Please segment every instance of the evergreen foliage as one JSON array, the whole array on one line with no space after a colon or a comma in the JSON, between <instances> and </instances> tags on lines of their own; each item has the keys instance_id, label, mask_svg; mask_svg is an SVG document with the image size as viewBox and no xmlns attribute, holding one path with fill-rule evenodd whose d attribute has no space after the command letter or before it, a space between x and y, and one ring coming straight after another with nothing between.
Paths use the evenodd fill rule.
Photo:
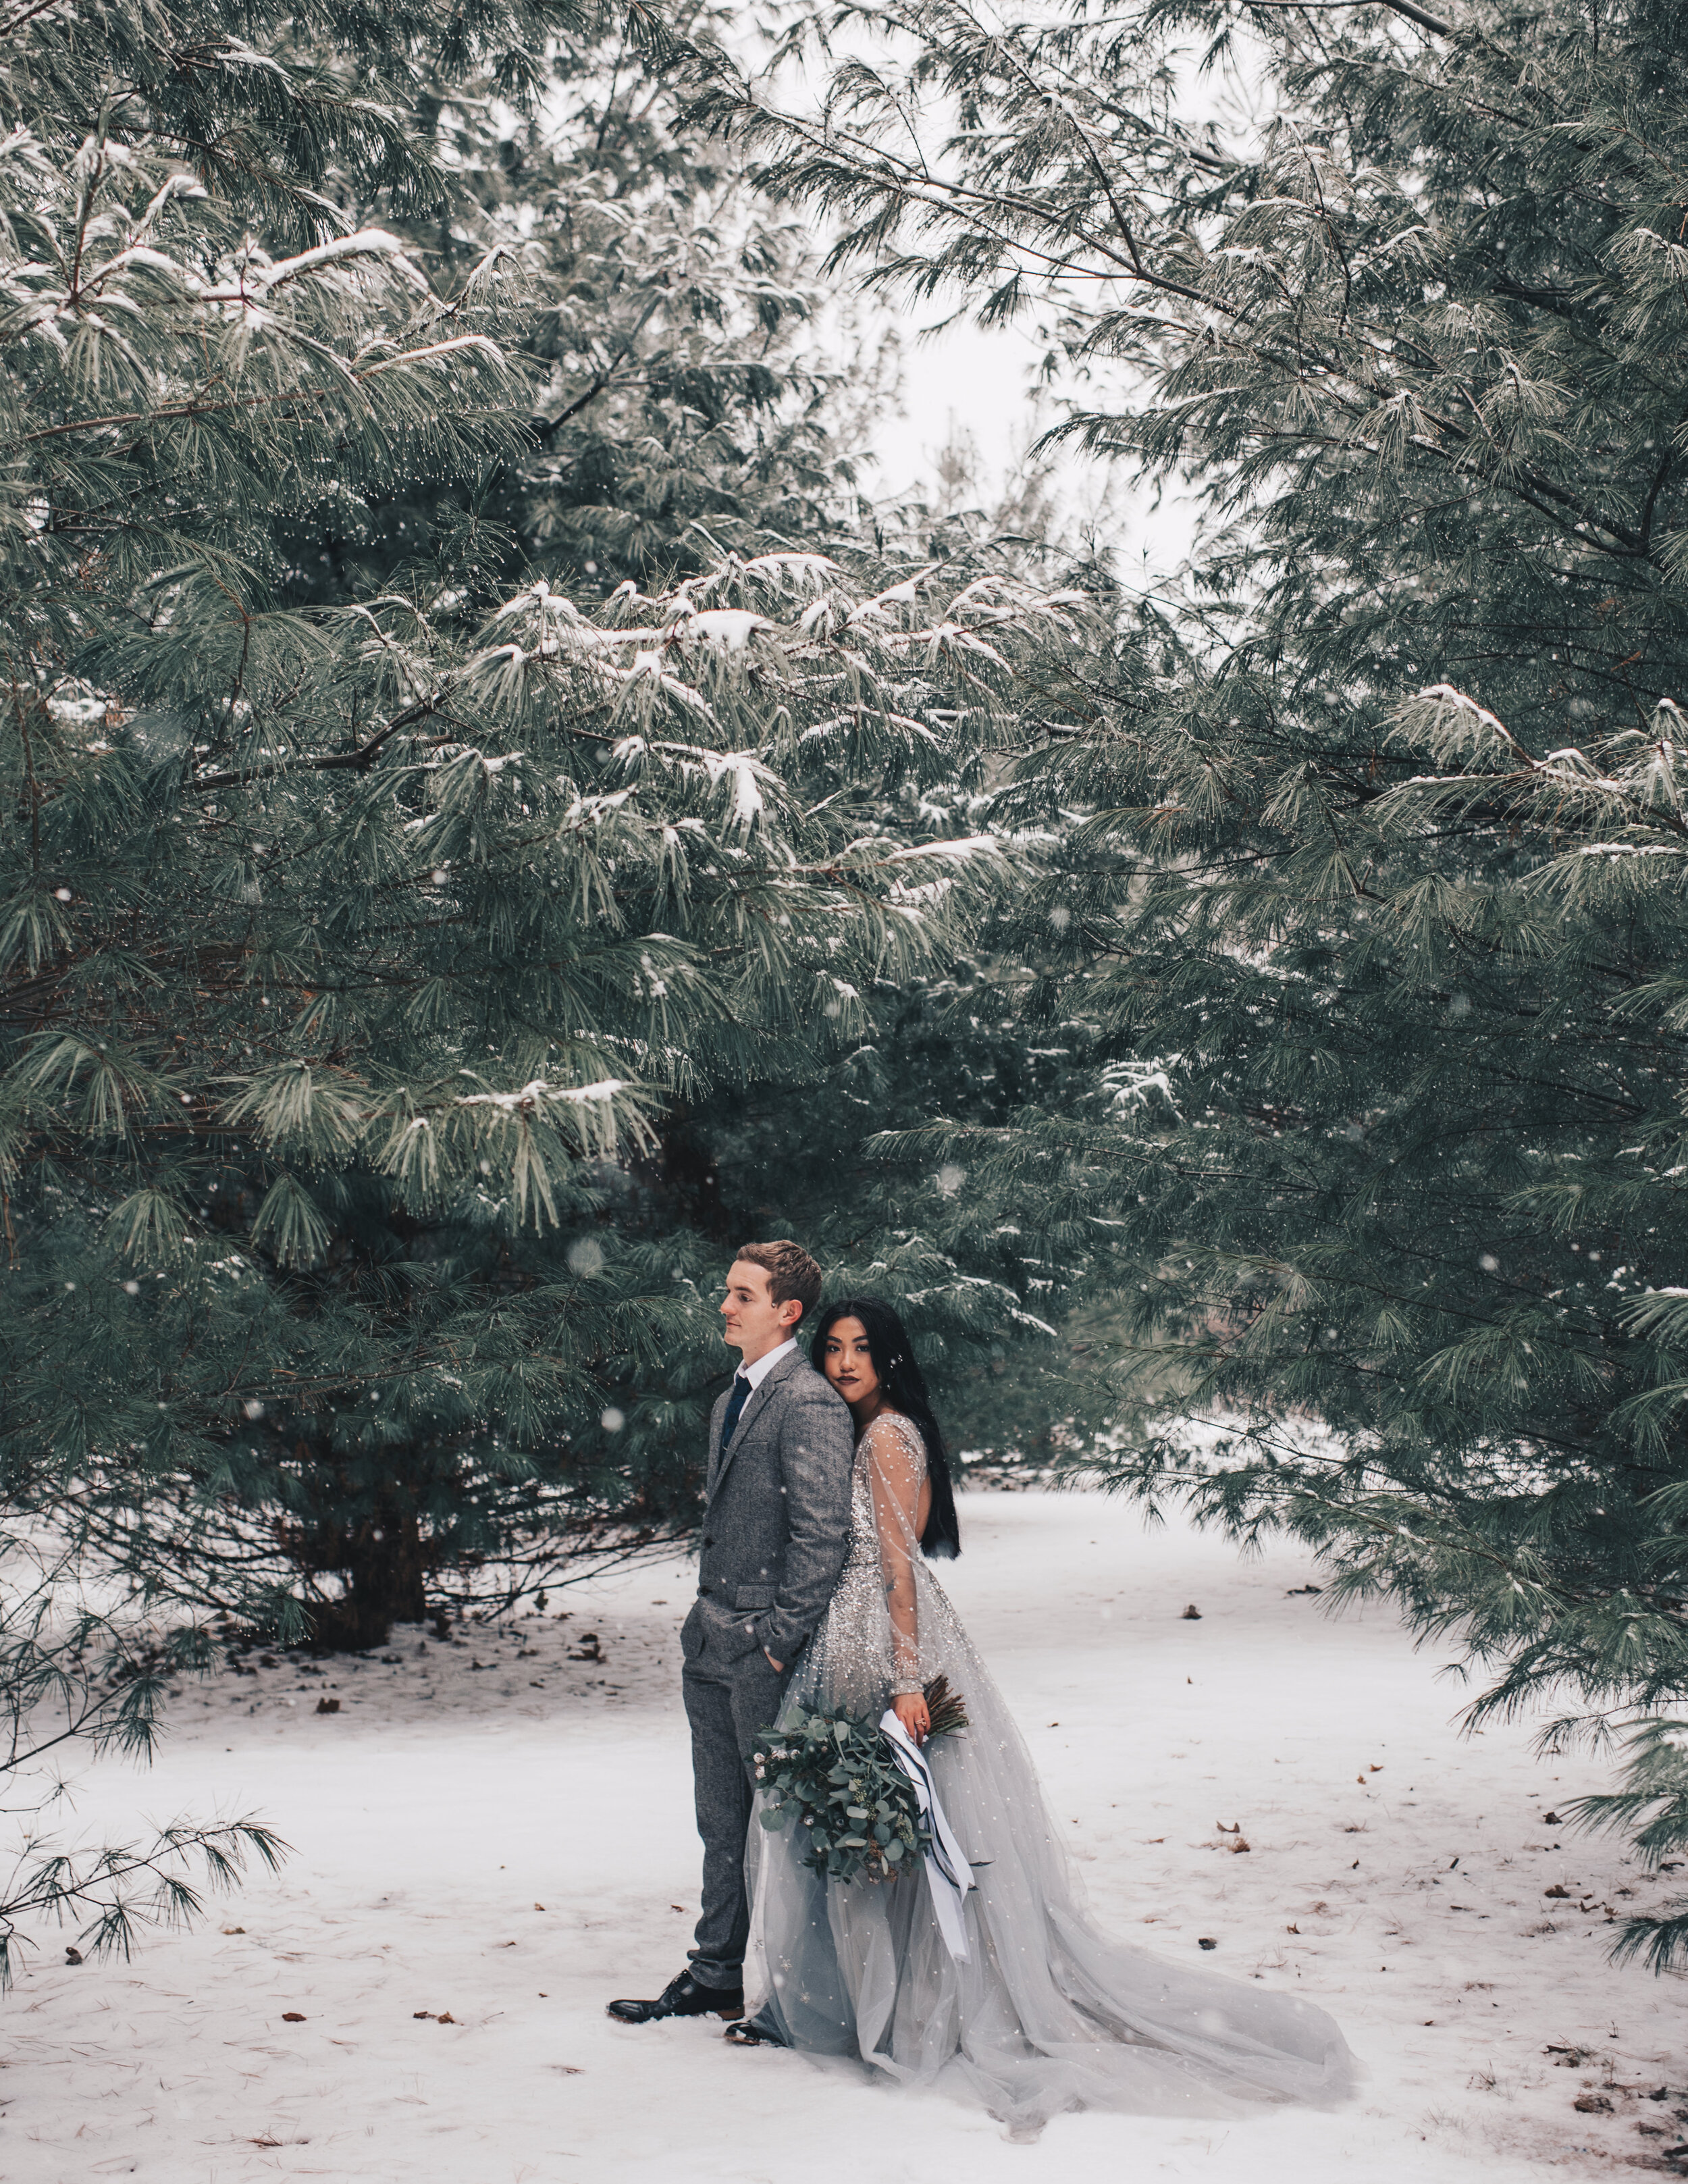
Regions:
<instances>
[{"instance_id":1,"label":"evergreen foliage","mask_svg":"<svg viewBox=\"0 0 1688 2184\"><path fill-rule=\"evenodd\" d=\"M912 1334L950 1446L962 1462L1046 1466L1072 1456L1119 1412L1089 1312L1072 1318L1075 1296L1089 1285L1095 1236L1080 1208L1063 1222L1036 1179L987 1174L938 1153L911 1164L875 1148L880 1133L919 1129L934 1115L999 1128L1033 1103L1056 1106L1074 1095L1093 1067L1094 1027L1078 1022L1027 1027L1019 1016L1022 957L964 954L930 974L877 982L862 994L867 1018L861 1035L811 1081L764 1083L715 1095L664 1134L664 1201L722 1246L749 1234L789 1233L806 1238L827 1270L827 1295L876 1295L892 1301ZM1021 839L1008 851L1023 867L1031 852Z\"/></svg>"},{"instance_id":2,"label":"evergreen foliage","mask_svg":"<svg viewBox=\"0 0 1688 2184\"><path fill-rule=\"evenodd\" d=\"M243 109L240 176L182 164L189 123L114 94L67 164L26 127L14 134L0 434L8 452L0 597L8 666L0 1145L8 1256L3 1452L14 1494L149 1585L276 1617L294 1568L320 1637L367 1645L424 1607L428 1576L496 1557L542 1574L613 1518L648 1535L683 1517L710 1357L684 1238L620 1246L604 1223L667 1101L765 1073L792 1077L861 1028L861 992L935 961L995 862L995 844L928 822L888 837L871 811L988 749L1027 633L1060 617L1014 577L780 553L734 556L658 595L625 584L587 614L541 577L508 581L508 542L469 506L369 595L306 606L276 595L276 533L434 481L476 482L526 448L523 365L496 338L513 309L498 247L442 294L400 235L365 224L277 256L265 224L285 182L292 213L345 229L319 183L357 171L357 101L343 159L269 111L267 88Z\"/></svg>"},{"instance_id":3,"label":"evergreen foliage","mask_svg":"<svg viewBox=\"0 0 1688 2184\"><path fill-rule=\"evenodd\" d=\"M1069 866L1033 902L1045 970L1024 1004L1095 1025L1100 1066L1077 1096L990 1129L924 1133L905 1145L1009 1188L1055 1177L1135 1262L1120 1294L1136 1325L1122 1370L1184 1375L1227 1435L1209 1462L1175 1433L1142 1436L1111 1465L1115 1483L1150 1496L1178 1486L1240 1532L1287 1524L1329 1558L1336 1600L1386 1592L1429 1634L1457 1634L1485 1681L1473 1719L1563 1694L1548 1741L1633 1728L1629 1791L1583 1811L1634 1824L1650 1857L1688 1840L1675 1708L1688 1681L1684 984L1685 333L1688 24L1663 0L1270 9L1210 0L1008 25L949 0L911 0L836 15L889 44L834 70L822 114L783 114L714 56L702 105L765 147L776 182L827 201L845 226L837 253L918 292L962 293L987 320L1036 307L1079 372L1065 431L1084 447L1199 494L1207 521L1183 587L1122 605L1114 645L1045 683L1001 818L1074 825ZM1237 53L1267 93L1259 127L1178 120L1177 48ZM1624 1940L1666 1965L1688 1948L1688 1915L1631 1921Z\"/></svg>"},{"instance_id":4,"label":"evergreen foliage","mask_svg":"<svg viewBox=\"0 0 1688 2184\"><path fill-rule=\"evenodd\" d=\"M192 856L170 794L192 732L184 716L144 707L187 673L223 682L216 709L237 739L253 726L246 687L322 654L315 632L266 617L255 576L278 495L309 502L339 470L368 471L403 446L419 461L471 462L509 438L504 365L465 319L475 305L432 298L385 232L352 232L329 192L357 175L419 206L439 197L437 166L371 88L449 48L504 70L538 14L397 8L369 44L375 70L354 65L348 12L321 10L322 54L262 53L307 17L253 7L93 6L76 10L19 4L0 16L8 63L0 82L0 658L3 658L4 882L0 921L0 1227L6 1254L0 1700L6 1718L8 1805L23 1841L0 1910L0 1975L10 1975L19 1920L67 1919L95 1951L128 1951L137 1924L191 1919L203 1904L193 1875L227 1886L253 1853L273 1864L283 1847L258 1821L180 1825L132 1844L63 1852L42 1831L75 1749L150 1751L164 1678L203 1661L203 1637L158 1597L169 1573L149 1535L148 1457L169 1416L142 1392L168 1365L148 1357L115 1393L125 1417L144 1407L148 1441L119 1440L97 1354L84 1356L75 1305L140 1295L123 1257L170 1256L195 1128L155 1065L190 1044L186 1025L242 953L217 921L240 894L214 831L203 879L214 914L197 930L159 873L175 853ZM88 1567L91 1509L122 1535L118 1566ZM441 410L445 377L481 399ZM121 1203L109 1245L94 1229Z\"/></svg>"},{"instance_id":5,"label":"evergreen foliage","mask_svg":"<svg viewBox=\"0 0 1688 2184\"><path fill-rule=\"evenodd\" d=\"M120 1752L135 1759L151 1757L163 1702L175 1677L201 1671L209 1658L205 1633L191 1626L154 1627L143 1614L94 1605L97 1594L109 1590L103 1568L86 1567L73 1550L7 1535L3 1590L0 1590L0 1774L8 1818L21 1826L18 1852L0 1892L0 1992L10 1986L20 1950L31 1945L31 1928L50 1923L73 1930L79 1954L129 1956L141 1927L188 1924L203 1910L203 1889L235 1886L253 1858L274 1870L288 1848L265 1824L252 1817L204 1823L179 1822L127 1844L68 1848L50 1831L67 1789L61 1769L68 1748Z\"/></svg>"},{"instance_id":6,"label":"evergreen foliage","mask_svg":"<svg viewBox=\"0 0 1688 2184\"><path fill-rule=\"evenodd\" d=\"M548 42L544 98L528 111L465 94L419 93L415 119L436 142L451 185L448 217L422 211L395 222L437 287L454 287L490 258L519 276L516 304L499 322L500 344L522 378L523 443L465 487L422 476L354 493L285 532L287 597L322 602L379 588L389 571L472 506L487 537L504 533L503 574L538 571L577 599L605 595L625 579L656 586L703 571L730 549L748 557L771 546L817 543L858 529L855 457L863 417L883 385L878 366L851 337L848 311L833 311L828 348L817 325L825 307L809 237L755 191L739 158L682 124L660 66L662 42L637 13L614 23L591 17ZM392 203L376 190L357 198L358 218L392 217ZM705 11L692 27L725 22Z\"/></svg>"},{"instance_id":7,"label":"evergreen foliage","mask_svg":"<svg viewBox=\"0 0 1688 2184\"><path fill-rule=\"evenodd\" d=\"M493 228L532 223L542 260L531 276L545 308L531 317L526 346L534 377L533 447L515 475L509 521L547 573L563 571L577 597L630 578L648 585L698 572L729 548L744 554L861 532L859 476L869 411L885 390L883 370L821 285L812 241L803 224L763 198L737 158L682 122L667 86L639 69L626 34L574 50L543 130L500 150Z\"/></svg>"}]
</instances>

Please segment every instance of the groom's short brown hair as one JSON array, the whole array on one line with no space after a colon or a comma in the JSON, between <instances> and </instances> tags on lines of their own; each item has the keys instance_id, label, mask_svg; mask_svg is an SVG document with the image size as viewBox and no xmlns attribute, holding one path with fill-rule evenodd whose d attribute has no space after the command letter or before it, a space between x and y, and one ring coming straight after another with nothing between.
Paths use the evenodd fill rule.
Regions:
<instances>
[{"instance_id":1,"label":"groom's short brown hair","mask_svg":"<svg viewBox=\"0 0 1688 2184\"><path fill-rule=\"evenodd\" d=\"M823 1284L822 1271L809 1253L791 1239L749 1243L736 1249L735 1261L750 1263L767 1272L771 1299L776 1306L794 1299L801 1303L804 1318L811 1315L819 1303Z\"/></svg>"}]
</instances>

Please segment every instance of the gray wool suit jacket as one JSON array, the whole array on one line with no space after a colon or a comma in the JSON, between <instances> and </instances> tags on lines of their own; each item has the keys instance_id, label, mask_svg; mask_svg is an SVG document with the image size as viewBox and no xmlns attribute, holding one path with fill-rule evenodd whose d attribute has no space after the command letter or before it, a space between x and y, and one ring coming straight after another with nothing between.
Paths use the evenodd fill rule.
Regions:
<instances>
[{"instance_id":1,"label":"gray wool suit jacket","mask_svg":"<svg viewBox=\"0 0 1688 2184\"><path fill-rule=\"evenodd\" d=\"M711 1414L707 1495L700 1546L699 1616L720 1627L729 1652L760 1645L777 1660L788 1665L818 1624L838 1580L850 1544L854 1421L844 1401L800 1354L794 1351L773 1367L747 1401L731 1444L723 1453L720 1436L729 1395L719 1397Z\"/></svg>"}]
</instances>

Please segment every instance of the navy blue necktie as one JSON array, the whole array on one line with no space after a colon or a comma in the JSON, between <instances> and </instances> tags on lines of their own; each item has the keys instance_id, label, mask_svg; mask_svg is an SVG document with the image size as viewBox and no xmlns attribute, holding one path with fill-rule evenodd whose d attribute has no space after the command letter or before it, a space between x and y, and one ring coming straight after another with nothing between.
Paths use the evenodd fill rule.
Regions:
<instances>
[{"instance_id":1,"label":"navy blue necktie","mask_svg":"<svg viewBox=\"0 0 1688 2184\"><path fill-rule=\"evenodd\" d=\"M732 1440L752 1390L748 1378L741 1372L735 1375L722 1424L719 1449L721 1454L725 1453Z\"/></svg>"}]
</instances>

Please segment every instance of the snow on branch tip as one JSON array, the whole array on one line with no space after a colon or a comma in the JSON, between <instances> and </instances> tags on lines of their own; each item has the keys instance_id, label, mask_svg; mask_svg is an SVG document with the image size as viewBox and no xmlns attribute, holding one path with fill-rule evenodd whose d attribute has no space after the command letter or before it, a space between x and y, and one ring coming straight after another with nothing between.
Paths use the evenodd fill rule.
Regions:
<instances>
[{"instance_id":1,"label":"snow on branch tip","mask_svg":"<svg viewBox=\"0 0 1688 2184\"><path fill-rule=\"evenodd\" d=\"M611 1101L635 1089L629 1080L607 1079L586 1086L557 1086L538 1078L516 1090L499 1093L487 1092L458 1096L452 1104L460 1108L489 1107L510 1113L536 1109L548 1103L581 1106Z\"/></svg>"}]
</instances>

